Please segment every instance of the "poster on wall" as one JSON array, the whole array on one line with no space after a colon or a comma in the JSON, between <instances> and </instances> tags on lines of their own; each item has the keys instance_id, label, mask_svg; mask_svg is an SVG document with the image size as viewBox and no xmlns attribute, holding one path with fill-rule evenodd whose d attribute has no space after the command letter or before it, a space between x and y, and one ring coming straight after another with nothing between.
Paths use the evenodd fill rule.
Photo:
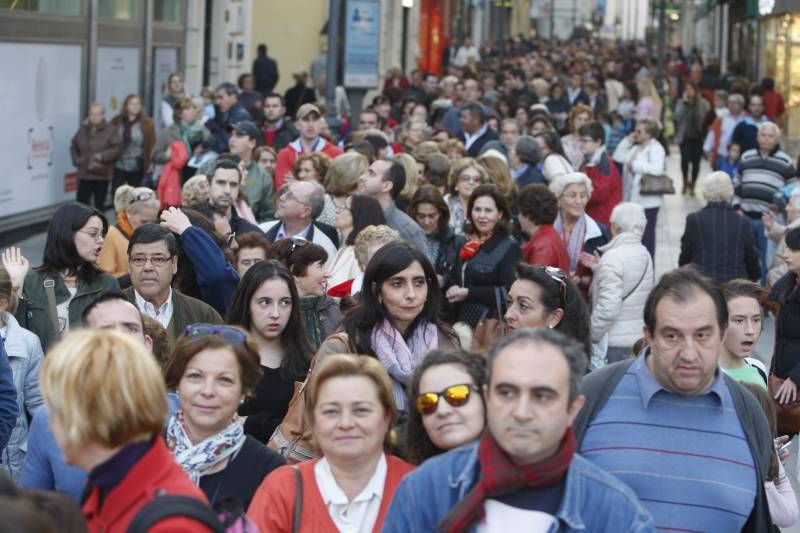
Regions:
<instances>
[{"instance_id":1,"label":"poster on wall","mask_svg":"<svg viewBox=\"0 0 800 533\"><path fill-rule=\"evenodd\" d=\"M97 48L97 68L96 95L97 101L104 103L106 107L106 118L110 120L114 116L120 112L124 101L127 95L140 92L139 74L140 70L140 52L138 48L116 47L102 47Z\"/></svg>"},{"instance_id":2,"label":"poster on wall","mask_svg":"<svg viewBox=\"0 0 800 533\"><path fill-rule=\"evenodd\" d=\"M161 102L167 88L167 85L170 74L178 70L178 48L158 47L154 49L153 72L153 113L150 115L157 117L156 124L160 127L164 126L161 118Z\"/></svg>"},{"instance_id":3,"label":"poster on wall","mask_svg":"<svg viewBox=\"0 0 800 533\"><path fill-rule=\"evenodd\" d=\"M378 70L380 45L380 8L378 0L347 0L345 30L344 75L344 86L354 88L374 88L378 86L379 76Z\"/></svg>"},{"instance_id":4,"label":"poster on wall","mask_svg":"<svg viewBox=\"0 0 800 533\"><path fill-rule=\"evenodd\" d=\"M57 204L74 198L74 194L66 191L65 176L74 171L69 152L71 138L77 131L81 122L82 47L78 45L0 43L0 75L5 82L0 83L0 109L4 110L3 126L0 130L0 152L3 162L3 177L0 181L0 218Z\"/></svg>"}]
</instances>

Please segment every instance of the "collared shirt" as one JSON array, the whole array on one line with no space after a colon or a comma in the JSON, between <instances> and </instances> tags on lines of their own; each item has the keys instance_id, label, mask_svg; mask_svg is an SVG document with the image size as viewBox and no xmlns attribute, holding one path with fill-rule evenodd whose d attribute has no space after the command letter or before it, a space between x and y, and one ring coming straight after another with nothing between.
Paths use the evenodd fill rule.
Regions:
<instances>
[{"instance_id":1,"label":"collared shirt","mask_svg":"<svg viewBox=\"0 0 800 533\"><path fill-rule=\"evenodd\" d=\"M302 237L307 239L311 226L310 224L297 233L292 235L287 235L284 224L281 222L277 233L275 238L275 242L287 238L298 236Z\"/></svg>"},{"instance_id":2,"label":"collared shirt","mask_svg":"<svg viewBox=\"0 0 800 533\"><path fill-rule=\"evenodd\" d=\"M513 178L516 182L521 176L525 174L529 167L530 166L526 164L522 164L522 165L516 168L512 168L511 170Z\"/></svg>"},{"instance_id":3,"label":"collared shirt","mask_svg":"<svg viewBox=\"0 0 800 533\"><path fill-rule=\"evenodd\" d=\"M465 150L468 150L474 142L486 132L488 128L488 124L484 124L482 127L473 134L471 134L464 130L465 144Z\"/></svg>"},{"instance_id":4,"label":"collared shirt","mask_svg":"<svg viewBox=\"0 0 800 533\"><path fill-rule=\"evenodd\" d=\"M652 356L649 348L644 356L638 357L631 366L629 371L635 374L640 390L643 407L647 409L653 397L662 390L669 395L675 394L662 386L655 377L647 364L647 359ZM715 397L719 402L720 407L724 408L728 407L725 402L726 392L722 374L717 367L714 379L710 387L702 395Z\"/></svg>"},{"instance_id":5,"label":"collared shirt","mask_svg":"<svg viewBox=\"0 0 800 533\"><path fill-rule=\"evenodd\" d=\"M314 475L321 497L327 508L331 518L339 531L345 533L368 533L372 531L379 513L387 474L387 464L385 455L381 454L374 473L361 493L349 500L337 483L332 473L330 466L325 457L319 460L314 466Z\"/></svg>"},{"instance_id":6,"label":"collared shirt","mask_svg":"<svg viewBox=\"0 0 800 533\"><path fill-rule=\"evenodd\" d=\"M136 305L143 314L157 321L167 330L173 314L173 295L171 287L168 296L165 302L157 310L152 303L147 301L135 290L134 290Z\"/></svg>"}]
</instances>

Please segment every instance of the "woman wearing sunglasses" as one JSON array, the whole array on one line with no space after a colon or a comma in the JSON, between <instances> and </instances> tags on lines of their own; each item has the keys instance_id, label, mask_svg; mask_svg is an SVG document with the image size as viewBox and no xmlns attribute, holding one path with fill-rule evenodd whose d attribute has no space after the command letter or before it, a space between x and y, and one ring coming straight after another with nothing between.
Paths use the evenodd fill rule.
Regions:
<instances>
[{"instance_id":1,"label":"woman wearing sunglasses","mask_svg":"<svg viewBox=\"0 0 800 533\"><path fill-rule=\"evenodd\" d=\"M461 351L447 352L436 350L429 353L415 371L409 389L409 403L415 407L409 410L405 428L405 450L407 458L414 464L420 464L429 458L467 443L478 438L485 428L485 407L482 397L482 388L485 381L486 362L484 358L477 354Z\"/></svg>"},{"instance_id":2,"label":"woman wearing sunglasses","mask_svg":"<svg viewBox=\"0 0 800 533\"><path fill-rule=\"evenodd\" d=\"M403 476L412 470L413 466L390 454L394 441L394 434L391 430L399 417L393 396L393 383L380 363L371 357L336 354L319 363L309 380L305 391L306 413L314 440L323 456L303 462L294 467L281 467L268 476L259 488L248 510L248 516L261 531L276 533L303 531L320 533L380 531L391 500Z\"/></svg>"},{"instance_id":3,"label":"woman wearing sunglasses","mask_svg":"<svg viewBox=\"0 0 800 533\"><path fill-rule=\"evenodd\" d=\"M157 222L159 201L154 191L146 187L135 187L125 184L117 188L114 194L114 206L117 213L117 223L109 227L103 247L97 259L97 264L99 268L117 278L128 275L128 256L127 252L128 242L135 229L144 224Z\"/></svg>"},{"instance_id":4,"label":"woman wearing sunglasses","mask_svg":"<svg viewBox=\"0 0 800 533\"><path fill-rule=\"evenodd\" d=\"M279 240L271 248L268 258L280 261L293 275L300 299L300 304L308 336L308 340L313 350L319 347L322 341L337 329L341 321L341 315L338 303L326 293L328 277L325 267L327 253L323 247L299 237Z\"/></svg>"},{"instance_id":5,"label":"woman wearing sunglasses","mask_svg":"<svg viewBox=\"0 0 800 533\"><path fill-rule=\"evenodd\" d=\"M242 328L247 331L255 344L263 374L256 388L254 397L243 404L238 413L246 417L245 432L266 443L285 415L294 391L295 382L304 380L307 374L312 353L301 312L300 298L292 274L279 261L267 260L255 264L244 275L234 295L227 319L228 323Z\"/></svg>"},{"instance_id":6,"label":"woman wearing sunglasses","mask_svg":"<svg viewBox=\"0 0 800 533\"><path fill-rule=\"evenodd\" d=\"M427 257L418 249L404 241L388 243L378 250L367 265L358 304L343 318L342 329L344 334L335 334L324 341L317 352L318 361L336 353L353 353L377 357L391 377L398 409L402 412L409 410L405 388L410 383L413 371L429 351L436 348L448 350L458 347L458 341L450 329L439 320L440 294L436 273Z\"/></svg>"},{"instance_id":7,"label":"woman wearing sunglasses","mask_svg":"<svg viewBox=\"0 0 800 533\"><path fill-rule=\"evenodd\" d=\"M166 443L178 463L194 483L202 489L212 506L224 499L234 498L246 509L259 485L269 472L285 463L282 457L246 434L237 410L245 399L252 397L262 373L256 346L244 331L235 327L207 324L195 324L188 327L178 340L165 366L165 378L168 389L177 391L180 404L178 411L169 419L166 432Z\"/></svg>"},{"instance_id":8,"label":"woman wearing sunglasses","mask_svg":"<svg viewBox=\"0 0 800 533\"><path fill-rule=\"evenodd\" d=\"M485 167L472 158L459 158L452 165L448 179L448 194L444 197L450 212L450 225L457 235L464 235L464 225L468 217L468 205L471 194L477 187L488 180L488 174Z\"/></svg>"},{"instance_id":9,"label":"woman wearing sunglasses","mask_svg":"<svg viewBox=\"0 0 800 533\"><path fill-rule=\"evenodd\" d=\"M577 288L568 280L565 272L557 268L521 263L516 266L516 278L509 291L508 309L505 314L505 319L509 332L526 327L538 327L555 329L576 340L583 346L587 354L591 354L590 321L587 308Z\"/></svg>"}]
</instances>

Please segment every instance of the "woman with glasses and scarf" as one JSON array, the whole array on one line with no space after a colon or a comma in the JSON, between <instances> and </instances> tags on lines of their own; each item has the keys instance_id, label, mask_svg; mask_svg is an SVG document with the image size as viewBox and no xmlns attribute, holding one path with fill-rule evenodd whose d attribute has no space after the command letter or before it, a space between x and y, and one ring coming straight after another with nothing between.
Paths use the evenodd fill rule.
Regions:
<instances>
[{"instance_id":1,"label":"woman with glasses and scarf","mask_svg":"<svg viewBox=\"0 0 800 533\"><path fill-rule=\"evenodd\" d=\"M268 473L286 463L282 457L245 433L243 421L236 412L246 399L252 398L262 374L257 347L244 331L235 327L207 324L195 324L188 327L178 340L165 366L165 378L168 390L177 391L180 407L169 420L166 431L166 445L192 481L202 489L212 507L229 498L236 500L243 510L247 509L256 490Z\"/></svg>"},{"instance_id":2,"label":"woman with glasses and scarf","mask_svg":"<svg viewBox=\"0 0 800 533\"><path fill-rule=\"evenodd\" d=\"M485 407L482 396L482 388L485 382L486 362L484 356L459 350L450 352L435 350L428 354L415 371L409 389L408 399L413 408L409 410L404 432L405 455L412 464L420 464L429 458L455 448L479 438L486 426Z\"/></svg>"},{"instance_id":3,"label":"woman with glasses and scarf","mask_svg":"<svg viewBox=\"0 0 800 533\"><path fill-rule=\"evenodd\" d=\"M401 413L410 410L405 391L415 369L429 351L437 348L447 350L458 347L459 343L453 332L439 320L440 292L437 277L432 265L425 255L407 242L401 241L387 244L378 250L366 266L361 293L357 305L343 318L341 332L326 338L315 355L319 361L336 353L351 353L377 357L391 377L397 407Z\"/></svg>"},{"instance_id":4,"label":"woman with glasses and scarf","mask_svg":"<svg viewBox=\"0 0 800 533\"><path fill-rule=\"evenodd\" d=\"M520 263L516 267L516 278L509 292L508 308L504 317L509 333L522 328L547 328L557 330L580 343L587 354L591 353L590 322L588 310L578 290L569 280L563 270L553 267Z\"/></svg>"},{"instance_id":5,"label":"woman with glasses and scarf","mask_svg":"<svg viewBox=\"0 0 800 533\"><path fill-rule=\"evenodd\" d=\"M114 164L112 186L112 190L116 190L122 183L137 187L141 185L144 174L150 171L150 158L156 139L154 121L144 113L142 101L139 95L130 94L124 100L121 112L111 120L111 125L117 129L121 144L121 151Z\"/></svg>"},{"instance_id":6,"label":"woman with glasses and scarf","mask_svg":"<svg viewBox=\"0 0 800 533\"><path fill-rule=\"evenodd\" d=\"M108 226L105 216L97 210L81 204L74 203L65 205L58 209L50 220L41 266L29 271L29 261L16 249L10 249L3 255L3 264L11 277L13 287L20 298L15 310L11 309L20 325L38 335L45 354L50 346L69 331L82 325L81 316L87 306L106 291L120 290L116 278L103 272L95 266L103 245ZM53 295L52 304L48 294L50 289Z\"/></svg>"},{"instance_id":7,"label":"woman with glasses and scarf","mask_svg":"<svg viewBox=\"0 0 800 533\"><path fill-rule=\"evenodd\" d=\"M464 226L467 219L468 205L471 194L478 186L488 181L488 174L485 167L472 158L460 158L452 164L448 180L448 193L444 197L450 212L450 225L457 235L464 235Z\"/></svg>"},{"instance_id":8,"label":"woman with glasses and scarf","mask_svg":"<svg viewBox=\"0 0 800 533\"><path fill-rule=\"evenodd\" d=\"M97 266L118 279L128 274L128 241L134 230L144 224L157 222L159 207L159 201L154 191L145 187L135 187L125 184L116 189L114 196L114 206L117 213L117 223L109 228L101 251L97 259Z\"/></svg>"},{"instance_id":9,"label":"woman with glasses and scarf","mask_svg":"<svg viewBox=\"0 0 800 533\"><path fill-rule=\"evenodd\" d=\"M266 443L285 416L294 391L295 383L306 379L312 354L302 314L300 300L293 276L282 264L274 260L267 260L255 264L244 275L234 296L227 318L228 323L242 328L247 331L254 342L259 356L259 362L263 375L256 386L254 397L240 406L239 415L247 416L245 431L260 441Z\"/></svg>"}]
</instances>

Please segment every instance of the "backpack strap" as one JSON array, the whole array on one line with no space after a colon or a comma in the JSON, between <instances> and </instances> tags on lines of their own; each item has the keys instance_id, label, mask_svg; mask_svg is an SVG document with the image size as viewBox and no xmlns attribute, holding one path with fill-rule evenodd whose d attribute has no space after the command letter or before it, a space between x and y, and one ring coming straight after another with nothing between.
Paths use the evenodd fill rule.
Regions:
<instances>
[{"instance_id":1,"label":"backpack strap","mask_svg":"<svg viewBox=\"0 0 800 533\"><path fill-rule=\"evenodd\" d=\"M198 522L216 533L225 533L225 528L221 525L215 512L200 500L187 496L165 494L161 493L141 508L136 514L127 529L127 533L147 533L152 527L166 518L175 517L185 517Z\"/></svg>"},{"instance_id":2,"label":"backpack strap","mask_svg":"<svg viewBox=\"0 0 800 533\"><path fill-rule=\"evenodd\" d=\"M55 282L51 277L46 277L43 282L43 286L45 291L48 309L48 315L53 331L54 340L57 341L61 339L61 331L59 324L57 313L57 306L54 288L55 286Z\"/></svg>"}]
</instances>

